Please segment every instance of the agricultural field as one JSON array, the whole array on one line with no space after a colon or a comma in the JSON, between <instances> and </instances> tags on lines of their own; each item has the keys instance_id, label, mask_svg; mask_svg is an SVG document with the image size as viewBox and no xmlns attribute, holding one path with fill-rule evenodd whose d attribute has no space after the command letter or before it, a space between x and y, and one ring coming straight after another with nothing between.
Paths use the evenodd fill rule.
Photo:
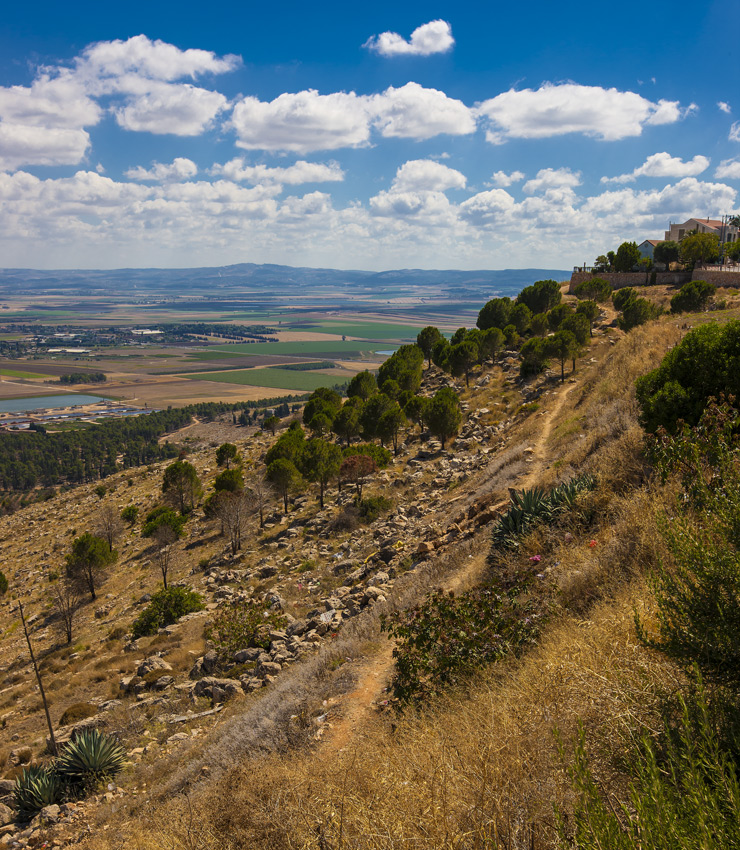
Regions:
<instances>
[{"instance_id":1,"label":"agricultural field","mask_svg":"<svg viewBox=\"0 0 740 850\"><path fill-rule=\"evenodd\" d=\"M295 355L313 358L320 357L327 357L340 354L346 358L350 355L355 355L358 360L363 356L372 356L377 351L388 347L387 343L333 340L322 341L318 340L295 340L270 343L252 343L221 345L214 346L210 351L215 352L222 352L233 355L238 353L255 354L266 354Z\"/></svg>"},{"instance_id":2,"label":"agricultural field","mask_svg":"<svg viewBox=\"0 0 740 850\"><path fill-rule=\"evenodd\" d=\"M270 388L303 392L310 392L320 387L346 383L353 375L353 372L339 370L323 372L309 371L294 371L272 368L235 370L221 372L197 373L189 377L195 380Z\"/></svg>"},{"instance_id":3,"label":"agricultural field","mask_svg":"<svg viewBox=\"0 0 740 850\"><path fill-rule=\"evenodd\" d=\"M3 298L0 313L0 338L11 342L28 340L37 326L47 335L65 333L70 337L60 337L59 347L86 347L86 352L40 351L0 358L0 399L23 398L60 390L58 376L72 372L100 371L107 375L105 384L80 384L63 389L70 395L92 393L144 407L180 406L199 401L249 401L289 394L306 394L321 386L342 385L363 368L374 370L400 345L413 342L421 328L430 323L425 311L444 305L445 312L436 323L447 336L465 322L453 299L438 299L432 292L417 297L398 287L382 287L356 295L332 286L297 290L284 297L277 285L268 293L230 292L218 297L206 293L182 295L165 292L144 296L133 285L120 289L129 293L124 297L109 292L50 292ZM212 325L262 325L275 341L231 342L212 330L182 341L157 342L156 334L126 340L112 332L110 345L105 343L107 329L155 329L159 326L200 322ZM100 333L102 341L80 343L91 330Z\"/></svg>"},{"instance_id":4,"label":"agricultural field","mask_svg":"<svg viewBox=\"0 0 740 850\"><path fill-rule=\"evenodd\" d=\"M30 371L23 371L15 369L5 368L0 368L0 376L5 377L31 379L46 379L52 377L48 374L44 374Z\"/></svg>"}]
</instances>

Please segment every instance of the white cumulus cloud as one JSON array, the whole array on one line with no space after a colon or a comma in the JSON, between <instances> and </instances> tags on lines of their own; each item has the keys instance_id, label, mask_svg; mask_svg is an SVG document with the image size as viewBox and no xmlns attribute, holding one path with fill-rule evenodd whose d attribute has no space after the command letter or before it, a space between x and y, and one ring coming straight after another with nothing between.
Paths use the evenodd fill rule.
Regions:
<instances>
[{"instance_id":1,"label":"white cumulus cloud","mask_svg":"<svg viewBox=\"0 0 740 850\"><path fill-rule=\"evenodd\" d=\"M190 136L199 135L213 125L214 119L229 106L227 98L219 92L211 91L187 84L159 84L150 92L131 99L125 105L114 110L116 120L123 129L160 135L169 134L181 136Z\"/></svg>"},{"instance_id":2,"label":"white cumulus cloud","mask_svg":"<svg viewBox=\"0 0 740 850\"><path fill-rule=\"evenodd\" d=\"M719 165L715 171L715 177L721 179L740 179L740 160L735 159L731 160L723 160Z\"/></svg>"},{"instance_id":3,"label":"white cumulus cloud","mask_svg":"<svg viewBox=\"0 0 740 850\"><path fill-rule=\"evenodd\" d=\"M696 155L690 160L684 161L679 157L672 156L666 152L660 152L648 156L645 162L630 173L611 177L601 177L601 183L624 183L633 182L640 176L655 177L681 177L698 175L708 168L710 161L706 156Z\"/></svg>"},{"instance_id":4,"label":"white cumulus cloud","mask_svg":"<svg viewBox=\"0 0 740 850\"><path fill-rule=\"evenodd\" d=\"M318 150L332 150L345 147L358 147L368 143L370 131L368 114L364 98L358 96L353 92L337 92L322 96L315 90L307 90L295 93L283 93L270 102L264 102L255 97L245 97L234 107L231 123L237 134L237 146L246 149L282 150L303 153Z\"/></svg>"},{"instance_id":5,"label":"white cumulus cloud","mask_svg":"<svg viewBox=\"0 0 740 850\"><path fill-rule=\"evenodd\" d=\"M513 197L503 189L492 189L475 195L460 204L460 214L463 219L476 226L485 226L505 222L517 206Z\"/></svg>"},{"instance_id":6,"label":"white cumulus cloud","mask_svg":"<svg viewBox=\"0 0 740 850\"><path fill-rule=\"evenodd\" d=\"M554 168L546 168L538 171L536 177L526 182L523 187L524 192L529 194L555 188L571 188L580 185L581 181L580 176L580 172L573 172L568 168L552 169Z\"/></svg>"},{"instance_id":7,"label":"white cumulus cloud","mask_svg":"<svg viewBox=\"0 0 740 850\"><path fill-rule=\"evenodd\" d=\"M424 219L430 224L444 220L450 221L455 215L454 209L444 193L427 191L421 192L383 192L369 199L369 206L372 213L379 216L403 219L411 218Z\"/></svg>"},{"instance_id":8,"label":"white cumulus cloud","mask_svg":"<svg viewBox=\"0 0 740 850\"><path fill-rule=\"evenodd\" d=\"M139 166L132 168L125 172L125 176L132 180L143 181L152 181L163 182L188 180L196 175L198 171L197 165L189 158L177 157L170 164L155 162L149 170Z\"/></svg>"},{"instance_id":9,"label":"white cumulus cloud","mask_svg":"<svg viewBox=\"0 0 740 850\"><path fill-rule=\"evenodd\" d=\"M200 49L181 50L175 46L159 40L151 40L143 34L126 39L95 43L87 47L77 61L77 68L80 74L88 78L118 77L131 73L155 80L170 81L186 77L194 78L203 74L220 74L236 70L242 63L241 58L235 55L218 56L212 52Z\"/></svg>"},{"instance_id":10,"label":"white cumulus cloud","mask_svg":"<svg viewBox=\"0 0 740 850\"><path fill-rule=\"evenodd\" d=\"M723 113L730 114L732 110L729 103L722 101L717 102L717 106Z\"/></svg>"},{"instance_id":11,"label":"white cumulus cloud","mask_svg":"<svg viewBox=\"0 0 740 850\"><path fill-rule=\"evenodd\" d=\"M37 67L35 78L29 86L0 87L0 162L4 168L17 168L24 165L59 165L78 164L86 155L90 140L84 128L96 125L109 108L119 124L124 129L160 134L197 135L211 127L215 119L229 104L223 94L186 83L175 83L177 79L232 71L241 64L241 58L231 55L220 57L209 51L195 49L181 50L173 45L139 35L124 41L99 42L88 47L67 67L61 65Z\"/></svg>"},{"instance_id":12,"label":"white cumulus cloud","mask_svg":"<svg viewBox=\"0 0 740 850\"><path fill-rule=\"evenodd\" d=\"M82 84L69 73L65 72L52 78L49 73L43 73L27 87L23 86L0 87L0 117L3 122L28 126L67 128L80 128L97 124L102 115L102 110L95 101L88 97Z\"/></svg>"},{"instance_id":13,"label":"white cumulus cloud","mask_svg":"<svg viewBox=\"0 0 740 850\"><path fill-rule=\"evenodd\" d=\"M467 182L465 175L458 171L442 164L431 160L410 160L400 166L391 186L391 192L428 191L444 192L449 189L464 189Z\"/></svg>"},{"instance_id":14,"label":"white cumulus cloud","mask_svg":"<svg viewBox=\"0 0 740 850\"><path fill-rule=\"evenodd\" d=\"M740 121L732 123L728 137L730 141L740 141Z\"/></svg>"},{"instance_id":15,"label":"white cumulus cloud","mask_svg":"<svg viewBox=\"0 0 740 850\"><path fill-rule=\"evenodd\" d=\"M646 124L674 123L696 108L692 105L682 109L678 102L662 100L655 103L634 92L568 83L557 84L545 83L538 89L510 90L479 104L477 111L489 124L487 138L493 143L500 143L508 138L545 138L579 132L608 142L632 136L639 136Z\"/></svg>"},{"instance_id":16,"label":"white cumulus cloud","mask_svg":"<svg viewBox=\"0 0 740 850\"><path fill-rule=\"evenodd\" d=\"M493 173L491 177L490 184L496 186L506 188L524 179L525 175L523 172L516 170L508 174L505 172L500 170Z\"/></svg>"},{"instance_id":17,"label":"white cumulus cloud","mask_svg":"<svg viewBox=\"0 0 740 850\"><path fill-rule=\"evenodd\" d=\"M255 184L274 183L293 185L324 182L340 182L344 180L345 173L337 162L321 163L308 162L304 160L298 160L293 165L285 167L269 167L262 164L254 165L247 165L243 158L238 157L224 164L217 164L212 167L211 173L215 175L222 175L231 180Z\"/></svg>"},{"instance_id":18,"label":"white cumulus cloud","mask_svg":"<svg viewBox=\"0 0 740 850\"><path fill-rule=\"evenodd\" d=\"M477 127L473 112L461 101L447 96L444 92L410 82L401 87L390 87L381 93L373 95L359 95L354 92L336 92L324 95L312 90L281 94L269 103L249 95L237 103L232 113L231 124L237 135L236 145L245 149L290 151L298 153L365 146L370 143L371 130L375 128L384 137L407 138L422 140L441 134L461 135L473 133Z\"/></svg>"},{"instance_id":19,"label":"white cumulus cloud","mask_svg":"<svg viewBox=\"0 0 740 850\"><path fill-rule=\"evenodd\" d=\"M390 87L382 93L368 98L368 109L373 117L373 122L384 137L412 138L418 140L427 139L440 134L463 135L473 133L476 128L476 121L472 111L462 101L449 97L443 92L436 89L426 88L414 82L410 82L399 88Z\"/></svg>"},{"instance_id":20,"label":"white cumulus cloud","mask_svg":"<svg viewBox=\"0 0 740 850\"><path fill-rule=\"evenodd\" d=\"M54 127L42 127L0 122L0 169L13 170L23 165L76 165L83 159L90 145L90 138L86 130Z\"/></svg>"},{"instance_id":21,"label":"white cumulus cloud","mask_svg":"<svg viewBox=\"0 0 740 850\"><path fill-rule=\"evenodd\" d=\"M425 56L447 52L452 49L454 42L450 24L444 20L438 19L419 26L411 34L410 39L407 40L397 33L388 31L368 39L363 46L383 56L390 57L402 55Z\"/></svg>"}]
</instances>

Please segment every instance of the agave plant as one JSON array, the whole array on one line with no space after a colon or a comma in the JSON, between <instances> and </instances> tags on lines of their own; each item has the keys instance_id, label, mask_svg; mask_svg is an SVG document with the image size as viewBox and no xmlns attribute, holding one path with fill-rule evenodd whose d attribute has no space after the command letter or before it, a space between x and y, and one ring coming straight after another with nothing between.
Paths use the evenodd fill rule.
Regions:
<instances>
[{"instance_id":1,"label":"agave plant","mask_svg":"<svg viewBox=\"0 0 740 850\"><path fill-rule=\"evenodd\" d=\"M551 491L549 497L552 507L561 510L569 510L574 507L577 497L582 493L594 488L595 484L595 480L593 476L587 475L583 475L560 484Z\"/></svg>"},{"instance_id":2,"label":"agave plant","mask_svg":"<svg viewBox=\"0 0 740 850\"><path fill-rule=\"evenodd\" d=\"M125 763L126 753L123 747L113 738L95 729L89 729L80 733L78 737L67 745L58 758L57 767L59 774L71 784L88 786L97 784L121 771Z\"/></svg>"},{"instance_id":3,"label":"agave plant","mask_svg":"<svg viewBox=\"0 0 740 850\"><path fill-rule=\"evenodd\" d=\"M548 493L538 487L511 493L512 506L499 519L492 531L492 542L496 548L510 548L517 545L517 539L530 527L541 522L552 522L558 514L574 508L578 494L594 488L595 484L594 476L584 475L560 484Z\"/></svg>"},{"instance_id":4,"label":"agave plant","mask_svg":"<svg viewBox=\"0 0 740 850\"><path fill-rule=\"evenodd\" d=\"M31 820L45 806L60 802L63 798L65 790L64 782L57 772L54 764L48 767L34 765L24 768L21 774L16 780L14 791L15 808L21 821Z\"/></svg>"}]
</instances>

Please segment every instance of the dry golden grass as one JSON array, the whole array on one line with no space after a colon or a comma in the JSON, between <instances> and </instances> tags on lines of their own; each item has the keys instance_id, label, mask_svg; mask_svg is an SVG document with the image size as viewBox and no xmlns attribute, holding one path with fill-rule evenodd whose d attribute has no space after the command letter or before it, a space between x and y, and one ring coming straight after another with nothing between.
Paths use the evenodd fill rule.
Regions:
<instances>
[{"instance_id":1,"label":"dry golden grass","mask_svg":"<svg viewBox=\"0 0 740 850\"><path fill-rule=\"evenodd\" d=\"M214 731L171 751L161 744L173 730L158 722L156 713L122 709L112 718L130 744L148 731L154 741L151 754L124 781L133 794L116 813L103 808L84 846L96 850L127 847L145 850L266 848L270 850L415 850L428 848L538 850L555 846L553 804L569 808L571 792L554 733L558 729L568 751L582 722L600 784L617 795L624 789L626 759L637 736L657 730L661 705L683 682L680 671L636 641L633 617L636 609L651 623L650 606L642 575L663 555L654 516L674 498L671 490L649 483L633 391L634 378L653 367L684 332L674 320L665 319L628 334L596 337L572 384L549 383L538 412L521 414L485 472L461 487L454 510L485 493L503 493L532 468L539 473L535 483L547 486L586 471L597 475L598 489L584 500L582 514L555 528L538 528L498 568L516 570L537 554L554 613L537 646L523 657L488 670L466 690L404 717L377 716L338 744L316 742L315 716L336 706L335 698L354 687L354 659L388 649L379 627L379 613L415 604L431 586L489 548L487 532L452 549L450 555L398 580L388 606L369 609L312 658L286 672L267 690L232 703L219 715ZM497 374L486 389L463 395L504 419L520 408L520 395ZM200 647L194 633L169 646L168 660L183 671ZM532 464L526 449L542 435L542 417L560 405L536 451L542 463ZM95 663L83 657L66 668L86 683L95 673ZM78 692L79 682L59 691L58 711Z\"/></svg>"},{"instance_id":2,"label":"dry golden grass","mask_svg":"<svg viewBox=\"0 0 740 850\"><path fill-rule=\"evenodd\" d=\"M667 661L635 644L632 611L643 606L643 590L639 584L612 603L596 605L588 620L568 618L551 628L542 643L520 663L503 666L424 713L405 717L393 723L379 719L367 726L361 739L327 761L319 748L316 753L266 757L236 765L218 781L188 791L151 810L140 809L136 821L116 840L92 839L89 848L131 847L147 850L170 848L242 850L248 848L335 850L342 848L385 850L401 848L544 848L554 846L553 805L568 808L571 791L557 747L555 729L569 748L582 722L589 740L597 779L607 791L621 791L624 762L640 734L657 731L662 700L683 683L679 674Z\"/></svg>"},{"instance_id":3,"label":"dry golden grass","mask_svg":"<svg viewBox=\"0 0 740 850\"><path fill-rule=\"evenodd\" d=\"M131 807L115 837L93 837L86 846L98 850L115 847L203 850L251 848L325 850L407 850L421 848L505 848L509 850L541 850L555 846L554 804L568 810L572 794L554 732L558 730L568 753L582 723L599 783L616 796L624 790L626 761L637 738L660 728L659 712L667 697L685 683L675 666L637 643L634 626L635 609L650 623L650 603L642 575L663 555L655 515L674 498L671 490L648 483L633 391L634 378L652 367L681 334L679 328L662 323L635 331L612 347L606 338L598 344L599 362L584 368L552 424L547 441L548 456L556 461L541 476L545 485L585 471L596 474L600 486L584 500L582 515L557 528L536 530L497 569L516 568L536 553L559 612L543 632L539 645L522 658L488 670L464 692L455 693L418 714L374 719L340 751L318 745L293 751L280 723L309 695L322 697L337 686L328 674L333 658L328 654L297 686L277 688L271 698L222 724L215 743L199 749L199 758L220 767L209 780L199 777L200 760L192 760L166 793ZM526 469L524 452L535 415L489 467L489 490ZM368 622L361 639L378 640L377 622ZM488 549L485 535L472 543L471 553Z\"/></svg>"}]
</instances>

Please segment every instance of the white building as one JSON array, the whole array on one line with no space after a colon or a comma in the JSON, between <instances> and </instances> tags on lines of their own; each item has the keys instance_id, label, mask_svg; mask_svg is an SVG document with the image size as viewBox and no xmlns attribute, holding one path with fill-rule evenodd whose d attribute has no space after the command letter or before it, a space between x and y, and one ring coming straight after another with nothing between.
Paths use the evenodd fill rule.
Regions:
<instances>
[{"instance_id":1,"label":"white building","mask_svg":"<svg viewBox=\"0 0 740 850\"><path fill-rule=\"evenodd\" d=\"M665 240L680 242L685 236L694 231L701 233L707 233L718 236L719 244L736 241L740 233L740 228L735 224L729 224L720 220L692 218L683 223L669 223L669 230L665 232Z\"/></svg>"}]
</instances>

